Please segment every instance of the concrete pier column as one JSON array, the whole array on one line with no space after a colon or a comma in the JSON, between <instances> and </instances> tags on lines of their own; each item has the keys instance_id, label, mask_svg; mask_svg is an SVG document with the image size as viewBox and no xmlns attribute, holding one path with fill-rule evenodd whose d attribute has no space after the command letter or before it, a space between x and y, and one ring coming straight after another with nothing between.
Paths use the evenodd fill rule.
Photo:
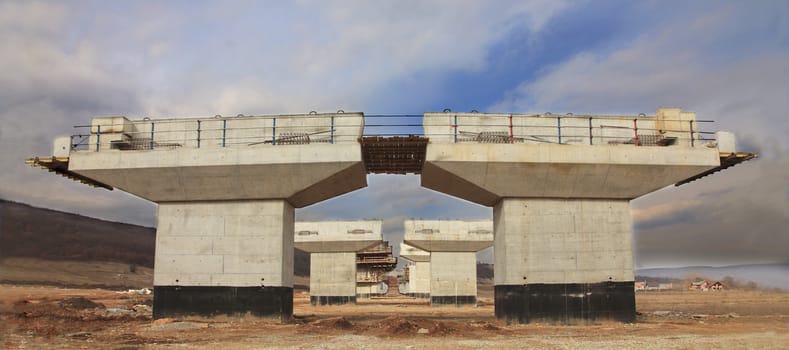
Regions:
<instances>
[{"instance_id":1,"label":"concrete pier column","mask_svg":"<svg viewBox=\"0 0 789 350\"><path fill-rule=\"evenodd\" d=\"M431 253L427 251L417 248L402 242L400 246L400 256L414 263L407 266L408 272L408 281L405 293L412 297L427 299L430 298L431 281L430 277L431 271L431 266L430 261Z\"/></svg>"},{"instance_id":2,"label":"concrete pier column","mask_svg":"<svg viewBox=\"0 0 789 350\"><path fill-rule=\"evenodd\" d=\"M476 304L477 288L476 263L476 252L432 252L430 266L430 299L432 305L450 304L455 305Z\"/></svg>"},{"instance_id":3,"label":"concrete pier column","mask_svg":"<svg viewBox=\"0 0 789 350\"><path fill-rule=\"evenodd\" d=\"M512 322L526 323L536 321L570 323L604 319L632 322L635 318L635 301L629 200L503 198L494 206L495 288L495 313L497 318Z\"/></svg>"},{"instance_id":4,"label":"concrete pier column","mask_svg":"<svg viewBox=\"0 0 789 350\"><path fill-rule=\"evenodd\" d=\"M206 316L224 314L228 315L249 313L258 316L288 319L292 314L294 208L286 200L249 200L241 201L166 202L159 204L154 279L154 318L194 315Z\"/></svg>"},{"instance_id":5,"label":"concrete pier column","mask_svg":"<svg viewBox=\"0 0 789 350\"><path fill-rule=\"evenodd\" d=\"M409 271L410 280L409 281L409 288L408 292L410 296L421 298L430 298L430 289L431 285L430 281L431 265L430 261L416 261L411 267Z\"/></svg>"},{"instance_id":6,"label":"concrete pier column","mask_svg":"<svg viewBox=\"0 0 789 350\"><path fill-rule=\"evenodd\" d=\"M404 225L405 230L404 241L401 250L401 256L412 261L429 261L429 294L432 305L476 305L477 286L476 265L476 252L489 247L493 244L493 223L489 220L476 220L472 221L454 220L405 220Z\"/></svg>"},{"instance_id":7,"label":"concrete pier column","mask_svg":"<svg viewBox=\"0 0 789 350\"><path fill-rule=\"evenodd\" d=\"M330 305L339 304L356 303L356 252L332 252L330 253L312 253L310 257L311 261L310 276L310 302L314 305Z\"/></svg>"},{"instance_id":8,"label":"concrete pier column","mask_svg":"<svg viewBox=\"0 0 789 350\"><path fill-rule=\"evenodd\" d=\"M372 295L385 294L381 289L382 289L380 284L362 284L357 282L356 291L356 295L357 299L370 299Z\"/></svg>"}]
</instances>

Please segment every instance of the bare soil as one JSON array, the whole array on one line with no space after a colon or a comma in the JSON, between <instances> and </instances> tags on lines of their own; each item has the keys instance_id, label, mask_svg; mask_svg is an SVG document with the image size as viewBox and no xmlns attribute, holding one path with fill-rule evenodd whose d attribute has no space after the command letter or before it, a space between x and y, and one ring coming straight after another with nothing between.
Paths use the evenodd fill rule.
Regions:
<instances>
[{"instance_id":1,"label":"bare soil","mask_svg":"<svg viewBox=\"0 0 789 350\"><path fill-rule=\"evenodd\" d=\"M205 349L225 348L230 349L473 349L493 348L588 349L632 348L651 349L689 349L728 348L789 349L789 293L743 292L745 291L645 293L637 295L638 321L632 324L601 322L587 325L567 326L546 324L508 325L494 319L491 291L481 290L480 305L476 307L430 306L424 301L405 297L372 299L355 305L318 307L310 305L308 293L294 292L294 318L286 322L248 317L186 318L151 320L151 295L96 289L71 289L41 286L0 285L0 349L94 349L162 349L166 348Z\"/></svg>"}]
</instances>

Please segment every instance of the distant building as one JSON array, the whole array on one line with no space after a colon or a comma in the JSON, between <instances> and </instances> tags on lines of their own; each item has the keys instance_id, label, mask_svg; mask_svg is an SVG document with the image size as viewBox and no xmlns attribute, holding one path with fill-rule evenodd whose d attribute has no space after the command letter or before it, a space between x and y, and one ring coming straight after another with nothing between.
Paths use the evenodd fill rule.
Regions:
<instances>
[{"instance_id":1,"label":"distant building","mask_svg":"<svg viewBox=\"0 0 789 350\"><path fill-rule=\"evenodd\" d=\"M673 289L673 283L650 283L645 281L641 282L636 281L638 282L634 282L634 287L635 291L662 291L669 290Z\"/></svg>"},{"instance_id":2,"label":"distant building","mask_svg":"<svg viewBox=\"0 0 789 350\"><path fill-rule=\"evenodd\" d=\"M724 289L724 285L721 282L717 281L711 285L710 286L709 288L712 290L717 291L721 291Z\"/></svg>"},{"instance_id":3,"label":"distant building","mask_svg":"<svg viewBox=\"0 0 789 350\"><path fill-rule=\"evenodd\" d=\"M671 290L674 288L673 283L659 283L658 286L658 290L664 291L665 290Z\"/></svg>"},{"instance_id":4,"label":"distant building","mask_svg":"<svg viewBox=\"0 0 789 350\"><path fill-rule=\"evenodd\" d=\"M692 290L707 291L709 288L709 282L705 280L699 280L692 282L689 289Z\"/></svg>"},{"instance_id":5,"label":"distant building","mask_svg":"<svg viewBox=\"0 0 789 350\"><path fill-rule=\"evenodd\" d=\"M699 281L692 282L689 288L690 290L707 291L711 290L716 291L720 291L724 290L724 286L721 282L717 281L713 283L709 281L703 280L697 280Z\"/></svg>"}]
</instances>

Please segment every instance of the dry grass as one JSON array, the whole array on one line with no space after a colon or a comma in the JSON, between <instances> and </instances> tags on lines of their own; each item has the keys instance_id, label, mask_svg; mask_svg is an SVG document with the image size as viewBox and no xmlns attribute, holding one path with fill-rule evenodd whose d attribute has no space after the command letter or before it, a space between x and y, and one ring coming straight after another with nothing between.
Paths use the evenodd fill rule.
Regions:
<instances>
[{"instance_id":1,"label":"dry grass","mask_svg":"<svg viewBox=\"0 0 789 350\"><path fill-rule=\"evenodd\" d=\"M5 258L0 261L0 282L6 283L47 285L77 287L101 287L111 289L122 289L150 287L153 285L153 268L136 266L134 273L130 272L130 264L113 262L57 261L28 258Z\"/></svg>"},{"instance_id":2,"label":"dry grass","mask_svg":"<svg viewBox=\"0 0 789 350\"><path fill-rule=\"evenodd\" d=\"M685 349L734 348L785 349L789 343L789 294L776 293L738 292L710 293L686 292L641 294L637 296L639 316L636 324L601 322L584 326L564 326L537 324L508 326L494 319L492 305L485 303L478 307L431 307L423 302L407 298L376 299L355 305L319 307L310 305L308 294L296 291L294 298L294 320L284 323L250 317L228 317L151 320L149 311L140 305L150 304L151 297L103 290L1 285L0 290L0 346L8 349L27 348L95 348L152 349L165 348L208 349L221 348L244 349L339 349L358 348L401 349L405 348L456 349L500 348L585 349L635 348L648 349ZM63 300L80 296L103 305L107 308L76 310L64 308Z\"/></svg>"}]
</instances>

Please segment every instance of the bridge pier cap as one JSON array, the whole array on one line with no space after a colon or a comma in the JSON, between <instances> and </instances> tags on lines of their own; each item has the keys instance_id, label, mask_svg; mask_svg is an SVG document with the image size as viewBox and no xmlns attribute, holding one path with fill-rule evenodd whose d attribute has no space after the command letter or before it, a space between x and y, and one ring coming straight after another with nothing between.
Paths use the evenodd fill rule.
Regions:
<instances>
[{"instance_id":1,"label":"bridge pier cap","mask_svg":"<svg viewBox=\"0 0 789 350\"><path fill-rule=\"evenodd\" d=\"M343 113L339 114L322 114L146 120L130 121L123 117L101 117L93 119L84 150L70 153L69 170L154 202L225 201L283 199L298 209L366 186L366 175L357 140L362 134L364 126L363 113Z\"/></svg>"}]
</instances>

